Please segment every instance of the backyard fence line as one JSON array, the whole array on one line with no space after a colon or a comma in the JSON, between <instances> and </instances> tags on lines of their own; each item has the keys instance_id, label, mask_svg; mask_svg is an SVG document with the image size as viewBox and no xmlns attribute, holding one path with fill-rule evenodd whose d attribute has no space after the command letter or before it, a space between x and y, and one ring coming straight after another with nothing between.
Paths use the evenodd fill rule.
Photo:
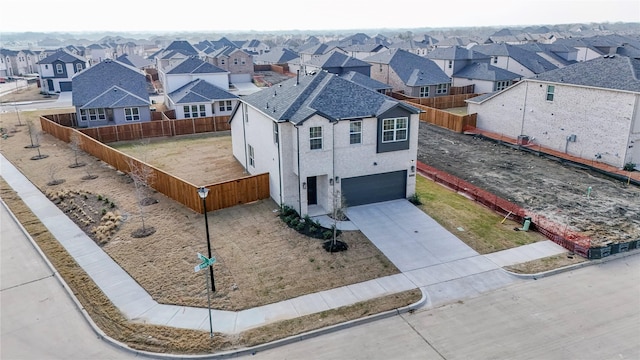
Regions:
<instances>
[{"instance_id":1,"label":"backyard fence line","mask_svg":"<svg viewBox=\"0 0 640 360\"><path fill-rule=\"evenodd\" d=\"M455 176L437 169L418 161L417 166L418 172L428 178L466 196L471 199L482 204L494 211L503 215L511 214L510 216L519 223L523 223L526 216L531 217L531 229L539 232L552 241L572 252L586 258L590 258L589 250L591 247L591 239L587 236L575 232L565 226L562 226L538 214L529 213L524 209L517 205Z\"/></svg>"},{"instance_id":2,"label":"backyard fence line","mask_svg":"<svg viewBox=\"0 0 640 360\"><path fill-rule=\"evenodd\" d=\"M114 168L127 174L131 172L130 164L136 167L148 169L141 171L151 173L149 186L170 198L199 213L204 213L202 201L198 195L197 191L199 187L139 160L109 146L81 131L68 127L63 126L50 120L44 116L40 116L42 130L67 143L71 141L72 134L76 133L79 137L79 147L87 153L92 155L110 165ZM270 197L268 173L264 173L212 184L204 185L211 191L207 203L207 212L268 198Z\"/></svg>"},{"instance_id":3,"label":"backyard fence line","mask_svg":"<svg viewBox=\"0 0 640 360\"><path fill-rule=\"evenodd\" d=\"M444 96L433 98L421 98L411 97L394 91L391 96L407 103L422 110L419 116L419 120L441 127L449 129L456 132L461 133L470 127L476 127L477 114L460 115L441 110L441 109L466 106L465 100L480 95L478 94L465 94Z\"/></svg>"}]
</instances>

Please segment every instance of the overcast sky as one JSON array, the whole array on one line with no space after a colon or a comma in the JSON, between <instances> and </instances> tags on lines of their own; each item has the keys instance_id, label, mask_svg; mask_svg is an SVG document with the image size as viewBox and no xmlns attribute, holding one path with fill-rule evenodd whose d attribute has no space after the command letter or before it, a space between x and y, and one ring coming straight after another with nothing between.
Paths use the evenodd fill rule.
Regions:
<instances>
[{"instance_id":1,"label":"overcast sky","mask_svg":"<svg viewBox=\"0 0 640 360\"><path fill-rule=\"evenodd\" d=\"M193 0L165 1L118 0L96 1L60 0L55 1L35 0L7 0L1 6L0 37L2 32L113 31L238 31L313 30L388 29L428 27L447 27L544 25L597 22L640 22L640 0L479 0L443 0L439 1L419 0L392 1L384 0L339 0L299 1L285 0L267 1L247 0L243 1Z\"/></svg>"}]
</instances>

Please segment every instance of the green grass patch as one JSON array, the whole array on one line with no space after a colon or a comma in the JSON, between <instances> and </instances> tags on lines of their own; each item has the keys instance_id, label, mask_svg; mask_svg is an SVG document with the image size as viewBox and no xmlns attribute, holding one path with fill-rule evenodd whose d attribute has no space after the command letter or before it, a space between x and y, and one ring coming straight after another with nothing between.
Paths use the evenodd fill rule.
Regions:
<instances>
[{"instance_id":1,"label":"green grass patch","mask_svg":"<svg viewBox=\"0 0 640 360\"><path fill-rule=\"evenodd\" d=\"M542 234L531 231L525 232L513 230L523 225L507 219L502 223L504 217L481 205L429 179L417 176L416 192L422 204L418 207L469 246L481 254L486 254L532 243L547 239Z\"/></svg>"}]
</instances>

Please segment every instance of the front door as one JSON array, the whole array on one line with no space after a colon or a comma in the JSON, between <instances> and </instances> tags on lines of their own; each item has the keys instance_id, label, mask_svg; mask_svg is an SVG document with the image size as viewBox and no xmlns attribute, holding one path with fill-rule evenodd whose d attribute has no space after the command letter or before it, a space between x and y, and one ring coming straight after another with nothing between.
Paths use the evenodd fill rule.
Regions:
<instances>
[{"instance_id":1,"label":"front door","mask_svg":"<svg viewBox=\"0 0 640 360\"><path fill-rule=\"evenodd\" d=\"M317 205L317 183L315 175L314 177L307 177L307 201L308 205Z\"/></svg>"}]
</instances>

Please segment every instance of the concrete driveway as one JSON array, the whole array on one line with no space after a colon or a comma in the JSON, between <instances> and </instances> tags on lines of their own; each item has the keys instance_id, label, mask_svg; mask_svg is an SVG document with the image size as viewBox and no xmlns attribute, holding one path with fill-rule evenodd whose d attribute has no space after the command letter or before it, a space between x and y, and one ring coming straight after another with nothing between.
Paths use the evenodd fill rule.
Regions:
<instances>
[{"instance_id":1,"label":"concrete driveway","mask_svg":"<svg viewBox=\"0 0 640 360\"><path fill-rule=\"evenodd\" d=\"M428 305L435 306L464 298L472 297L507 285L520 280L468 246L407 200L403 199L352 207L345 210L348 217L366 237L380 249L407 277L412 282L426 292L429 298Z\"/></svg>"}]
</instances>

